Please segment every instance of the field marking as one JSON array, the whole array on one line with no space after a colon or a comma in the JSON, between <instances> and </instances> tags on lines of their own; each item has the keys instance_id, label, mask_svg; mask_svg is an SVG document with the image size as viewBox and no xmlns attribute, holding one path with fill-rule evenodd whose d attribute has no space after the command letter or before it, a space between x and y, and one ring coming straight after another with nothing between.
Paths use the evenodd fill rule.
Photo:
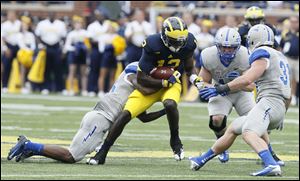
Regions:
<instances>
[{"instance_id":1,"label":"field marking","mask_svg":"<svg viewBox=\"0 0 300 181\"><path fill-rule=\"evenodd\" d=\"M93 109L89 107L75 106L66 107L64 106L45 106L41 104L20 104L8 103L4 103L2 104L1 105L1 114L5 114L5 112L9 112L9 110L13 110L12 112L16 110L24 110L33 112L32 111L32 110L41 111L87 111L85 112L90 111ZM294 124L299 125L299 119L294 119L286 118L284 122L284 123L289 124ZM195 119L202 119L206 120L207 118L207 116L195 115L188 115L190 118ZM234 120L235 119L239 117L235 116L231 116L230 119ZM30 115L30 113L21 113L25 115ZM33 113L36 114L38 113Z\"/></svg>"},{"instance_id":2,"label":"field marking","mask_svg":"<svg viewBox=\"0 0 300 181\"><path fill-rule=\"evenodd\" d=\"M110 175L89 175L85 174L71 175L65 175L60 174L48 175L40 174L42 175L3 175L1 172L1 177L25 177L38 177L36 178L43 177L94 177L92 178L110 177L115 178L113 177L122 178L165 178L163 177L172 178L203 178L207 177L212 178L256 178L254 177L249 176L225 175L202 175L200 170L199 172L198 170L199 175L148 175L142 174L144 175L124 175L120 174L118 175L114 174ZM283 176L281 177L272 177L272 179L280 179L278 180L285 179L299 179L299 177L293 176ZM271 178L269 177L260 177L263 178Z\"/></svg>"},{"instance_id":3,"label":"field marking","mask_svg":"<svg viewBox=\"0 0 300 181\"><path fill-rule=\"evenodd\" d=\"M1 94L1 98L5 98L18 99L22 98L23 99L28 99L33 100L31 99L40 100L59 101L78 101L83 102L81 101L88 102L93 102L95 103L100 100L99 99L98 97L91 97L93 98L87 97L68 97L60 95L37 95L39 94L29 95L11 94ZM207 108L207 103L195 102L181 102L180 101L179 106L184 107L194 107ZM299 113L299 108L297 107L290 107L287 112L295 113ZM154 105L160 104L161 106L161 103L157 103Z\"/></svg>"},{"instance_id":4,"label":"field marking","mask_svg":"<svg viewBox=\"0 0 300 181\"><path fill-rule=\"evenodd\" d=\"M108 153L108 156L115 157L128 157L135 158L133 157L150 158L164 158L173 157L171 151L130 151L120 152L112 151ZM1 136L1 158L3 158L7 156L9 150L16 142L16 137L10 136ZM46 144L57 144L70 145L71 141L62 140L56 139L47 139L35 138L31 138L31 141ZM258 159L258 157L256 153L252 152L230 152L230 157L233 158L257 159ZM299 155L282 155L280 154L279 156L282 160L287 161L299 161ZM185 151L185 155L188 156L192 156L199 155L200 151ZM207 150L201 150L201 152L205 151Z\"/></svg>"}]
</instances>

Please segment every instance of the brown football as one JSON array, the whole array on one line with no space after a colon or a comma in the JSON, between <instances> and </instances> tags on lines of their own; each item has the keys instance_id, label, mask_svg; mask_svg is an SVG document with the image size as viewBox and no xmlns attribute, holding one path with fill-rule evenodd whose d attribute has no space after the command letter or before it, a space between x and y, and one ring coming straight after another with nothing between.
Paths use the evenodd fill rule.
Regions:
<instances>
[{"instance_id":1,"label":"brown football","mask_svg":"<svg viewBox=\"0 0 300 181\"><path fill-rule=\"evenodd\" d=\"M150 76L156 79L164 79L166 80L170 78L174 71L175 70L171 67L158 67L154 68L150 73Z\"/></svg>"}]
</instances>

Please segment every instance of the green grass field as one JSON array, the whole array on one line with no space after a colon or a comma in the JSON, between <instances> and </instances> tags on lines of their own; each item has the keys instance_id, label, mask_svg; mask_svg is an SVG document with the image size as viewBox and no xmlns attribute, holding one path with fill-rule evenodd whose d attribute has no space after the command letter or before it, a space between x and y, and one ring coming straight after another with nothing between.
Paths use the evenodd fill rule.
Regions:
<instances>
[{"instance_id":1,"label":"green grass field","mask_svg":"<svg viewBox=\"0 0 300 181\"><path fill-rule=\"evenodd\" d=\"M208 114L206 104L194 103L183 103L179 105L180 117L180 134L185 150L186 159L180 162L174 161L169 142L169 131L166 117L157 120L146 124L135 119L130 122L109 153L105 165L93 166L85 164L85 160L75 164L66 164L42 157L33 157L21 163L17 163L13 160L8 162L6 158L9 150L16 142L17 136L23 134L34 142L40 142L50 144L56 144L68 147L80 124L82 116L91 109L99 98L65 97L52 95L48 96L32 95L26 96L5 94L1 96L1 179L173 179L214 179L218 180L247 179L292 179L299 180L299 112L297 108L291 108L287 114L283 131L273 131L271 135L271 142L276 153L286 162L286 166L282 168L283 172L283 177L263 177L255 178L248 175L252 172L261 169L257 155L252 150L239 136L233 146L229 149L231 158L228 163L222 164L215 158L200 170L196 172L190 170L188 157L197 155L207 150L215 141L215 136L208 126ZM230 123L237 116L234 110L229 118ZM155 104L151 110L161 109L161 104Z\"/></svg>"}]
</instances>

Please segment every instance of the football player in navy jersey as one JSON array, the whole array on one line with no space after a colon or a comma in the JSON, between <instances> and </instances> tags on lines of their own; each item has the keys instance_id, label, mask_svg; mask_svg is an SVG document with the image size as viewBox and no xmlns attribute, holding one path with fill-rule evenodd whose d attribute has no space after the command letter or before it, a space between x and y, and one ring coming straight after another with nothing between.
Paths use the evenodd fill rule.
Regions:
<instances>
[{"instance_id":1,"label":"football player in navy jersey","mask_svg":"<svg viewBox=\"0 0 300 181\"><path fill-rule=\"evenodd\" d=\"M122 112L112 126L108 135L104 143L98 153L87 161L88 164L104 164L108 151L122 132L126 124L142 112L152 106L156 102L162 102L166 111L171 136L170 139L170 145L174 154L175 160L179 161L184 158L183 146L179 136L179 115L177 107L178 101L179 103L182 88L180 78L181 74L185 71L190 78L190 81L196 86L202 86L202 79L195 74L194 71L193 54L196 47L196 41L193 35L187 31L187 27L183 20L177 17L169 17L163 22L162 33L155 34L148 37L143 43L143 52L139 62L139 70L137 74L137 79L138 83L145 87L152 88L156 88L155 92L149 95L143 95L140 91L136 90L131 94ZM155 79L150 76L150 71L157 67L173 67L175 71L171 77L167 80L161 79Z\"/></svg>"},{"instance_id":2,"label":"football player in navy jersey","mask_svg":"<svg viewBox=\"0 0 300 181\"><path fill-rule=\"evenodd\" d=\"M265 15L262 9L256 6L251 6L253 7L248 8L244 16L245 20L241 25L239 25L238 31L241 37L242 42L241 43L242 45L246 47L248 46L246 41L248 32L251 27L256 25L259 24L264 24L271 28L275 36L277 33L277 32L276 28L272 25L265 22ZM277 49L279 46L278 42L276 40L274 43L274 47Z\"/></svg>"}]
</instances>

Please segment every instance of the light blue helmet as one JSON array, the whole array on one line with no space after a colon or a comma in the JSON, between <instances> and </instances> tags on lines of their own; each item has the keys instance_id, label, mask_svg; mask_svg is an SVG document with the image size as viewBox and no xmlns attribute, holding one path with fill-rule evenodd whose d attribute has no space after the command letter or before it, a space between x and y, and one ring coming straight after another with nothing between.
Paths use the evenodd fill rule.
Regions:
<instances>
[{"instance_id":1,"label":"light blue helmet","mask_svg":"<svg viewBox=\"0 0 300 181\"><path fill-rule=\"evenodd\" d=\"M274 44L274 34L271 28L267 26L262 24L258 24L250 28L250 29L247 36L248 49L251 53L252 52L257 48L264 45L273 46Z\"/></svg>"},{"instance_id":2,"label":"light blue helmet","mask_svg":"<svg viewBox=\"0 0 300 181\"><path fill-rule=\"evenodd\" d=\"M218 31L215 37L215 44L218 50L218 53L221 61L224 66L229 66L229 65L233 60L234 59L236 54L240 47L241 43L241 38L239 34L236 29L224 27L219 30ZM232 52L224 52L223 47L232 48L234 48Z\"/></svg>"}]
</instances>

